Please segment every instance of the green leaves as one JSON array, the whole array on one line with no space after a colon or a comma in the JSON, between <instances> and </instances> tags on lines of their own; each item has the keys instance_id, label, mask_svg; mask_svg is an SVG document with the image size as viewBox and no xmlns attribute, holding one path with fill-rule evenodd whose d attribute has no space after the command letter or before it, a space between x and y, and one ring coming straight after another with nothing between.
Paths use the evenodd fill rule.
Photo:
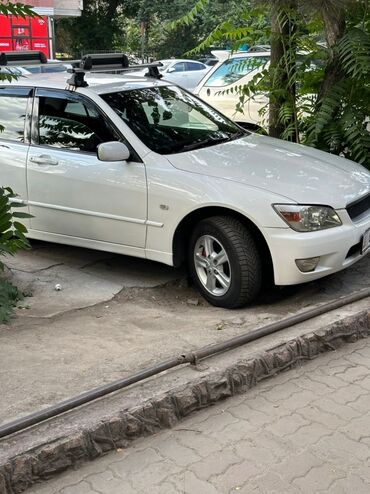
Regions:
<instances>
[{"instance_id":1,"label":"green leaves","mask_svg":"<svg viewBox=\"0 0 370 494\"><path fill-rule=\"evenodd\" d=\"M337 48L342 64L344 71L351 77L357 78L358 77L370 77L370 38L369 34L359 28L353 28L345 34L345 35L338 43Z\"/></svg>"},{"instance_id":2,"label":"green leaves","mask_svg":"<svg viewBox=\"0 0 370 494\"><path fill-rule=\"evenodd\" d=\"M31 216L27 213L16 210L24 205L15 202L17 197L10 187L0 187L0 255L8 254L13 255L17 250L30 248L29 242L25 236L27 230L25 226L16 219L21 218L30 218ZM0 260L0 269L3 270L3 265Z\"/></svg>"},{"instance_id":3,"label":"green leaves","mask_svg":"<svg viewBox=\"0 0 370 494\"><path fill-rule=\"evenodd\" d=\"M12 15L24 18L26 16L37 16L39 15L34 12L33 7L19 3L0 3L0 14L7 15Z\"/></svg>"},{"instance_id":4,"label":"green leaves","mask_svg":"<svg viewBox=\"0 0 370 494\"><path fill-rule=\"evenodd\" d=\"M23 300L23 295L17 288L7 281L0 279L0 323L4 323L8 321L12 312L13 308L19 300Z\"/></svg>"}]
</instances>

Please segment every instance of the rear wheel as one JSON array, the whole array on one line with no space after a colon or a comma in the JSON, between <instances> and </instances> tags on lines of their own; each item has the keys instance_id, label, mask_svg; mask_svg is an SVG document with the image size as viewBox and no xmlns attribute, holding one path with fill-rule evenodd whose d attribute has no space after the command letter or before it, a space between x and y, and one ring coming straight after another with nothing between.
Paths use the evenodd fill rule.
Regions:
<instances>
[{"instance_id":1,"label":"rear wheel","mask_svg":"<svg viewBox=\"0 0 370 494\"><path fill-rule=\"evenodd\" d=\"M252 301L260 292L262 277L261 260L254 237L245 226L235 218L227 216L215 216L201 221L195 228L190 241L188 257L191 275L202 294L211 304L226 308L235 308L240 307Z\"/></svg>"}]
</instances>

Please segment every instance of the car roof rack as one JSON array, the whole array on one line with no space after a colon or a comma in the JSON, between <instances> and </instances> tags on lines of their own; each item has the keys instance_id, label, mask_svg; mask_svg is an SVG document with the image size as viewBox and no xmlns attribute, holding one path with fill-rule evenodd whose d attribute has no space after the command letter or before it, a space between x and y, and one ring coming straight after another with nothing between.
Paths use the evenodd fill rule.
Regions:
<instances>
[{"instance_id":1,"label":"car roof rack","mask_svg":"<svg viewBox=\"0 0 370 494\"><path fill-rule=\"evenodd\" d=\"M57 62L53 61L53 65L58 64L71 64L72 68L67 71L73 74L67 81L68 88L72 90L81 87L87 87L88 85L84 78L86 73L118 73L128 71L142 70L147 67L148 71L144 76L161 80L162 76L157 68L163 65L161 62L147 64L133 65L129 66L129 61L127 55L123 53L100 53L98 54L86 54L79 60L61 60ZM18 51L14 52L6 52L0 53L0 66L21 66L26 68L28 66L42 65L48 62L46 57L43 52L31 51Z\"/></svg>"},{"instance_id":2,"label":"car roof rack","mask_svg":"<svg viewBox=\"0 0 370 494\"><path fill-rule=\"evenodd\" d=\"M8 66L31 65L47 64L47 59L44 53L39 51L10 51L8 52L0 52L0 66Z\"/></svg>"}]
</instances>

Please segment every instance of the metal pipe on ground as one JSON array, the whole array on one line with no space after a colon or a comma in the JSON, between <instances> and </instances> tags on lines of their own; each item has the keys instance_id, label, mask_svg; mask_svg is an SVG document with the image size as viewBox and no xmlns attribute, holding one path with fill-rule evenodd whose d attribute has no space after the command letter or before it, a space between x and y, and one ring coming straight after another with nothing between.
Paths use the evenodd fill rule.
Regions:
<instances>
[{"instance_id":1,"label":"metal pipe on ground","mask_svg":"<svg viewBox=\"0 0 370 494\"><path fill-rule=\"evenodd\" d=\"M189 363L194 364L199 360L230 350L303 322L323 314L361 300L370 296L370 287L316 307L248 332L220 343L209 345L192 352L188 352L143 369L124 378L85 392L44 409L0 426L0 438L3 438L66 412L116 391L120 390L177 366Z\"/></svg>"}]
</instances>

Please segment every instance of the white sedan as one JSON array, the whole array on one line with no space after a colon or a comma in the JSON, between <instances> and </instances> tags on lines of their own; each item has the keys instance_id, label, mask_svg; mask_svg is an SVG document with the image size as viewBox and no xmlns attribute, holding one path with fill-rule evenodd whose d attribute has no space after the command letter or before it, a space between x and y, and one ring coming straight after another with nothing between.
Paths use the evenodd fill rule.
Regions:
<instances>
[{"instance_id":1,"label":"white sedan","mask_svg":"<svg viewBox=\"0 0 370 494\"><path fill-rule=\"evenodd\" d=\"M199 290L211 304L228 308L240 307L253 300L260 291L264 274L272 274L277 285L290 285L314 280L346 268L363 258L370 250L370 172L354 162L307 147L254 134L244 130L201 100L175 85L159 80L128 75L105 78L100 74L86 78L87 87L67 86L68 75L60 73L36 75L0 85L0 157L1 185L11 186L19 195L18 200L33 216L25 221L31 238L103 250L150 259L177 266L185 262Z\"/></svg>"},{"instance_id":2,"label":"white sedan","mask_svg":"<svg viewBox=\"0 0 370 494\"><path fill-rule=\"evenodd\" d=\"M194 60L178 59L169 59L165 60L159 60L158 62L162 63L162 67L158 68L164 80L174 83L190 91L193 91L203 77L209 72L212 67L204 64L204 63ZM143 77L146 73L147 69L134 73Z\"/></svg>"}]
</instances>

